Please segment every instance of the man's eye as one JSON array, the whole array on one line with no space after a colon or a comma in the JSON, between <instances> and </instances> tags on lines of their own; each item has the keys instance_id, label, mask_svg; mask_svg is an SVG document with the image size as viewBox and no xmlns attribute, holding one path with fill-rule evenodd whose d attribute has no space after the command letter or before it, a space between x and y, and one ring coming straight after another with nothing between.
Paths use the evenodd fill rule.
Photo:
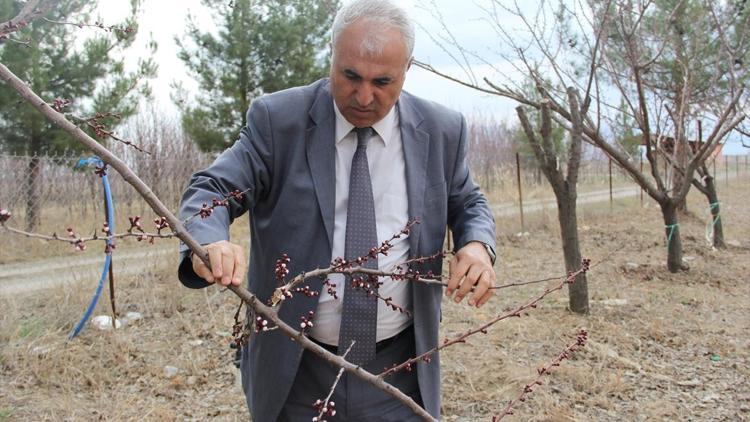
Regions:
<instances>
[{"instance_id":1,"label":"man's eye","mask_svg":"<svg viewBox=\"0 0 750 422\"><path fill-rule=\"evenodd\" d=\"M380 86L385 86L389 84L390 82L390 80L376 80L374 81L375 85Z\"/></svg>"}]
</instances>

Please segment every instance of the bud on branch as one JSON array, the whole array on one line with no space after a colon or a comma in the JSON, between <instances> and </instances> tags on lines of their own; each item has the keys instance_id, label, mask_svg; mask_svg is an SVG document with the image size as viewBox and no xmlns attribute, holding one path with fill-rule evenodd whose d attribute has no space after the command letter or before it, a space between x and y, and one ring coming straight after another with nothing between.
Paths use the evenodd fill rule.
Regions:
<instances>
[{"instance_id":1,"label":"bud on branch","mask_svg":"<svg viewBox=\"0 0 750 422\"><path fill-rule=\"evenodd\" d=\"M540 380L546 375L549 375L555 367L559 367L562 361L569 358L573 352L584 346L588 339L588 331L582 327L579 331L575 342L569 345L549 364L541 367L537 369L537 377L532 381L525 385L520 393L514 400L510 401L501 415L497 416L493 416L492 421L497 422L501 420L505 415L514 415L514 406L519 402L524 402L529 394L532 393L535 387L544 383Z\"/></svg>"}]
</instances>

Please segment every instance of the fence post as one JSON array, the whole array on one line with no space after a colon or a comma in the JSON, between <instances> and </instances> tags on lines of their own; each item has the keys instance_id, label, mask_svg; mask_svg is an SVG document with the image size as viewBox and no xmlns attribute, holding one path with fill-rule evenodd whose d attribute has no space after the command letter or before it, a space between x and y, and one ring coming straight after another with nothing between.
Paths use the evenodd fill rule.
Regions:
<instances>
[{"instance_id":1,"label":"fence post","mask_svg":"<svg viewBox=\"0 0 750 422\"><path fill-rule=\"evenodd\" d=\"M739 181L739 155L735 155L735 163L736 177Z\"/></svg>"},{"instance_id":2,"label":"fence post","mask_svg":"<svg viewBox=\"0 0 750 422\"><path fill-rule=\"evenodd\" d=\"M726 186L730 185L729 184L728 175L729 171L728 167L729 157L728 155L724 155L725 171L725 178Z\"/></svg>"},{"instance_id":3,"label":"fence post","mask_svg":"<svg viewBox=\"0 0 750 422\"><path fill-rule=\"evenodd\" d=\"M612 160L610 156L608 163L609 181L609 185L610 207L610 211L614 210L613 209L613 186L612 165Z\"/></svg>"},{"instance_id":4,"label":"fence post","mask_svg":"<svg viewBox=\"0 0 750 422\"><path fill-rule=\"evenodd\" d=\"M638 184L640 192L640 204L642 208L643 206L643 188L639 182ZM640 169L641 175L643 172L643 152L641 152L640 155Z\"/></svg>"},{"instance_id":5,"label":"fence post","mask_svg":"<svg viewBox=\"0 0 750 422\"><path fill-rule=\"evenodd\" d=\"M519 153L516 153L516 158L517 180L519 200L520 219L521 225L521 232L525 231L524 219L523 204L523 199L521 181L521 175L520 158Z\"/></svg>"}]
</instances>

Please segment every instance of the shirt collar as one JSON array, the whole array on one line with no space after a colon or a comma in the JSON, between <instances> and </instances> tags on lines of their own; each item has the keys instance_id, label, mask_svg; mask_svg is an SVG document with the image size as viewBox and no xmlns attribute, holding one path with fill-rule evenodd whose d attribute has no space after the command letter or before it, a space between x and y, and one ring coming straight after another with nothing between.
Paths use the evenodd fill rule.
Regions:
<instances>
[{"instance_id":1,"label":"shirt collar","mask_svg":"<svg viewBox=\"0 0 750 422\"><path fill-rule=\"evenodd\" d=\"M394 105L386 116L372 126L375 131L379 136L383 143L387 146L398 123L396 110L398 106ZM335 140L338 145L354 128L355 126L348 121L345 118L334 101L334 108L336 121Z\"/></svg>"}]
</instances>

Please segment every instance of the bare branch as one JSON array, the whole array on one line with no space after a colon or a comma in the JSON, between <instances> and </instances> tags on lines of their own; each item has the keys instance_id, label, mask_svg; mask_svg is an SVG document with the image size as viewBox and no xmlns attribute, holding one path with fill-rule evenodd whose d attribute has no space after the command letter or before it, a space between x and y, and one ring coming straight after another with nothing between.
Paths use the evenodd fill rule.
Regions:
<instances>
[{"instance_id":1,"label":"bare branch","mask_svg":"<svg viewBox=\"0 0 750 422\"><path fill-rule=\"evenodd\" d=\"M93 24L86 23L80 22L78 23L74 22L70 22L58 21L46 18L41 18L46 22L54 24L75 26L79 28L87 27L100 29L109 32L118 32L124 34L130 34L134 33L134 29L130 27L121 27L114 25L106 26L101 22L97 22Z\"/></svg>"},{"instance_id":2,"label":"bare branch","mask_svg":"<svg viewBox=\"0 0 750 422\"><path fill-rule=\"evenodd\" d=\"M341 368L338 373L330 389L328 394L324 400L318 400L314 403L314 407L319 408L319 415L311 420L314 422L324 421L324 416L332 417L336 415L335 403L330 400L344 372L344 368ZM354 339L346 351L341 355L344 359L351 350L355 343Z\"/></svg>"},{"instance_id":3,"label":"bare branch","mask_svg":"<svg viewBox=\"0 0 750 422\"><path fill-rule=\"evenodd\" d=\"M177 236L173 233L155 233L143 232L139 233L135 232L130 232L100 236L95 234L89 237L78 237L70 238L61 237L55 233L51 235L45 235L22 230L9 226L5 223L0 223L0 227L10 232L30 238L38 239L46 241L56 241L70 244L74 246L82 244L91 241L109 241L117 239L134 238L139 241L148 240L153 243L153 239L159 238L162 239L169 239Z\"/></svg>"},{"instance_id":4,"label":"bare branch","mask_svg":"<svg viewBox=\"0 0 750 422\"><path fill-rule=\"evenodd\" d=\"M378 375L379 378L384 378L398 371L411 369L413 365L423 361L429 361L431 355L447 347L465 342L467 338L478 333L486 333L488 328L503 320L514 317L521 317L524 311L529 309L536 308L541 301L550 294L561 289L567 284L572 284L578 275L584 274L590 269L590 260L584 259L579 270L568 275L565 280L554 286L547 289L537 297L511 311L499 315L488 322L477 328L471 329L464 333L452 339L446 339L438 346L387 370Z\"/></svg>"},{"instance_id":5,"label":"bare branch","mask_svg":"<svg viewBox=\"0 0 750 422\"><path fill-rule=\"evenodd\" d=\"M494 416L492 419L493 422L499 421L505 416L514 414L514 407L520 402L524 402L529 394L533 392L534 388L543 384L541 380L545 375L549 375L556 367L559 367L562 361L569 358L571 354L585 345L588 339L588 331L582 327L579 331L575 342L570 344L552 361L548 364L537 369L537 377L533 380L525 385L520 393L515 399L510 401L502 413L498 416Z\"/></svg>"},{"instance_id":6,"label":"bare branch","mask_svg":"<svg viewBox=\"0 0 750 422\"><path fill-rule=\"evenodd\" d=\"M180 221L155 195L151 190L125 163L67 119L60 113L53 109L5 66L0 63L0 77L49 120L64 130L75 139L93 151L106 163L119 172L128 183L132 185L157 214L164 216L173 231L206 265L210 265L206 251L185 229ZM228 288L254 309L256 313L273 322L282 332L300 345L328 362L341 368L389 394L424 420L433 422L434 418L408 396L376 376L330 352L308 339L304 334L288 325L280 318L274 309L265 305L254 295L242 286L229 285Z\"/></svg>"},{"instance_id":7,"label":"bare branch","mask_svg":"<svg viewBox=\"0 0 750 422\"><path fill-rule=\"evenodd\" d=\"M8 35L21 29L28 25L32 21L48 12L57 4L58 0L47 0L43 1L39 0L28 0L17 16L5 22L0 23L0 44L3 40L8 39Z\"/></svg>"},{"instance_id":8,"label":"bare branch","mask_svg":"<svg viewBox=\"0 0 750 422\"><path fill-rule=\"evenodd\" d=\"M567 181L570 186L577 186L578 172L581 156L581 148L583 128L583 124L581 120L581 113L585 113L586 106L579 108L578 96L575 88L569 86L568 91L569 104L571 112L571 119L572 127L570 131L571 139L569 149L569 156L567 170Z\"/></svg>"}]
</instances>

